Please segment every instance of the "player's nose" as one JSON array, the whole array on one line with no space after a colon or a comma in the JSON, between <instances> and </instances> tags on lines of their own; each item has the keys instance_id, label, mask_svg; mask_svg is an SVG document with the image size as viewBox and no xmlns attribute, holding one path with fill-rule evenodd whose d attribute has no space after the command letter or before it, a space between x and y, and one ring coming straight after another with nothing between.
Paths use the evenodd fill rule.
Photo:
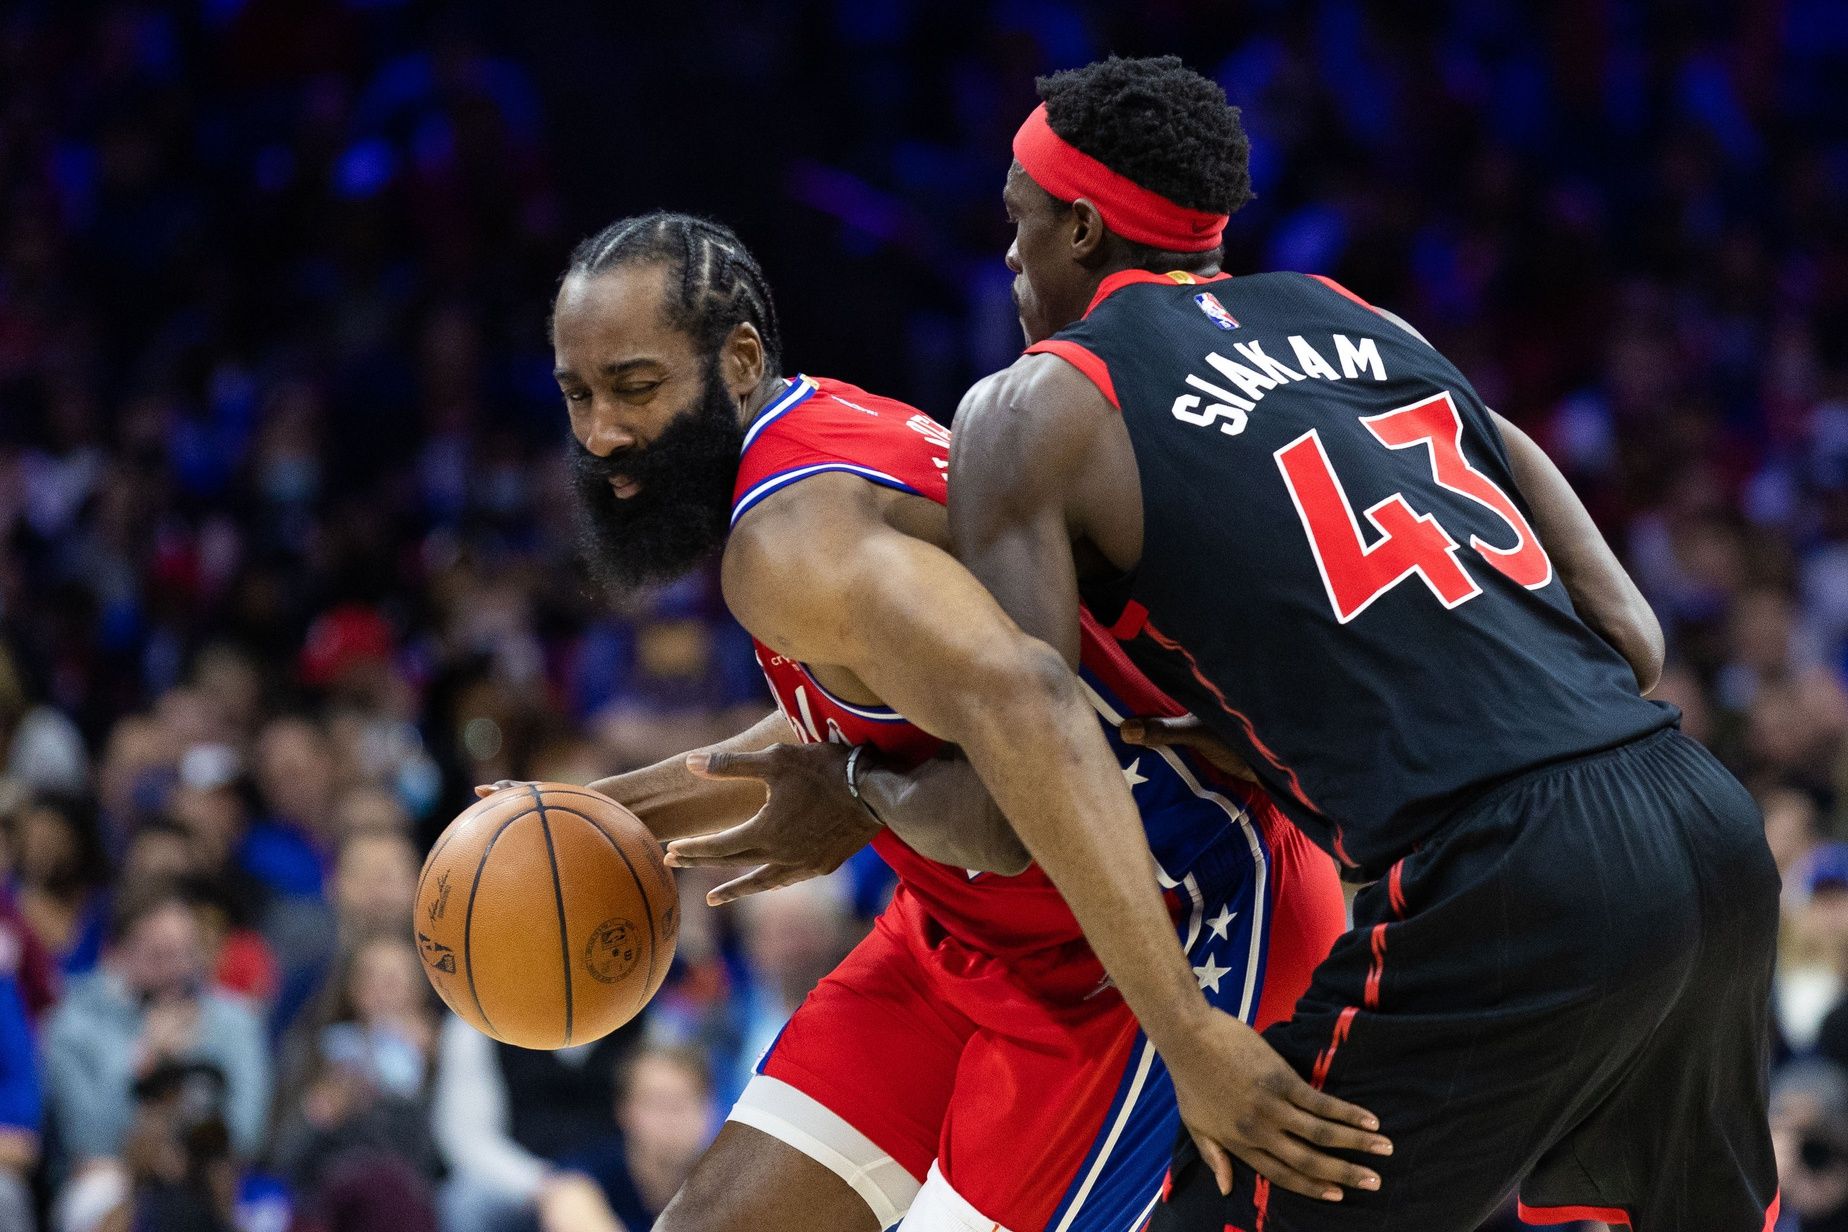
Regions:
<instances>
[{"instance_id":1,"label":"player's nose","mask_svg":"<svg viewBox=\"0 0 1848 1232\"><path fill-rule=\"evenodd\" d=\"M618 422L613 415L605 412L597 415L592 424L589 434L584 443L587 450L595 456L606 458L620 450L632 447L638 442L635 434Z\"/></svg>"},{"instance_id":2,"label":"player's nose","mask_svg":"<svg viewBox=\"0 0 1848 1232\"><path fill-rule=\"evenodd\" d=\"M1020 261L1018 247L1018 240L1010 244L1006 254L1005 261L1007 268L1016 275L1023 273L1023 268Z\"/></svg>"}]
</instances>

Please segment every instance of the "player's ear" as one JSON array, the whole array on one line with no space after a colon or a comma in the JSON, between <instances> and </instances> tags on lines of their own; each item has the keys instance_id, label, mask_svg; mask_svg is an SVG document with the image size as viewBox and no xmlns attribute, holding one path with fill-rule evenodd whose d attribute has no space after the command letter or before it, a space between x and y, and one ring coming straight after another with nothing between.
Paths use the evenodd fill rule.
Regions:
<instances>
[{"instance_id":1,"label":"player's ear","mask_svg":"<svg viewBox=\"0 0 1848 1232\"><path fill-rule=\"evenodd\" d=\"M766 357L762 338L753 323L746 321L734 327L723 344L721 356L721 375L729 391L735 396L744 396L757 387L764 378Z\"/></svg>"},{"instance_id":2,"label":"player's ear","mask_svg":"<svg viewBox=\"0 0 1848 1232\"><path fill-rule=\"evenodd\" d=\"M1071 204L1072 226L1070 245L1073 259L1081 265L1089 266L1095 263L1102 253L1108 233L1101 214L1089 199L1080 198Z\"/></svg>"}]
</instances>

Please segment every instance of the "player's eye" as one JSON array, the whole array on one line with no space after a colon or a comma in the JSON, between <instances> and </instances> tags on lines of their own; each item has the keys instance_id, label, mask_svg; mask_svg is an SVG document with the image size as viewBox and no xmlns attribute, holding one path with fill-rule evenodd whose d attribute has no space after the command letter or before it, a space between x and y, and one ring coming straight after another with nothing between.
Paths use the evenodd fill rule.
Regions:
<instances>
[{"instance_id":1,"label":"player's eye","mask_svg":"<svg viewBox=\"0 0 1848 1232\"><path fill-rule=\"evenodd\" d=\"M591 398L588 390L579 389L561 390L567 402L576 403L586 402Z\"/></svg>"},{"instance_id":2,"label":"player's eye","mask_svg":"<svg viewBox=\"0 0 1848 1232\"><path fill-rule=\"evenodd\" d=\"M636 397L645 395L652 392L664 382L658 380L641 384L619 387L616 391L621 397Z\"/></svg>"}]
</instances>

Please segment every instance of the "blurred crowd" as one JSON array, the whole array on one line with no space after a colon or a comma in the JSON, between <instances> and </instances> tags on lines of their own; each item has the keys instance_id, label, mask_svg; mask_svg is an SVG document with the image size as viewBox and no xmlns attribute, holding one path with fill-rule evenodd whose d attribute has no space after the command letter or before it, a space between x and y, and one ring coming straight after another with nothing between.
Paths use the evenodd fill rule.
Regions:
<instances>
[{"instance_id":1,"label":"blurred crowd","mask_svg":"<svg viewBox=\"0 0 1848 1232\"><path fill-rule=\"evenodd\" d=\"M780 295L793 363L950 412L963 386L1016 352L999 193L1010 131L1032 104L1031 76L1106 53L1177 52L1224 83L1253 131L1255 202L1233 220L1227 268L1322 271L1413 321L1561 461L1664 619L1672 661L1660 692L1757 793L1787 888L1774 1113L1788 1232L1848 1228L1848 14L1829 0L1477 2L1417 6L1188 0L806 0L778 5L439 4L417 0L23 0L0 8L0 1229L643 1229L675 1188L784 1016L863 931L885 887L876 867L708 913L694 884L671 983L638 1024L596 1044L545 1054L498 1046L438 1011L404 927L422 853L476 784L511 777L585 782L740 730L769 700L710 576L614 604L577 572L544 319L570 242L619 214L660 206L710 211L754 245Z\"/></svg>"}]
</instances>

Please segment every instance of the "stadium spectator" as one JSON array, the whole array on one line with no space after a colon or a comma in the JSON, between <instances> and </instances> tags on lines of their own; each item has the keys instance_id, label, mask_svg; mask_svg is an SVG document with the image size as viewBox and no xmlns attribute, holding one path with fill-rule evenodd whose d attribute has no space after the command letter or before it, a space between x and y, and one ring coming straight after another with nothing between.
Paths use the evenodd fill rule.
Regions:
<instances>
[{"instance_id":1,"label":"stadium spectator","mask_svg":"<svg viewBox=\"0 0 1848 1232\"><path fill-rule=\"evenodd\" d=\"M109 871L93 809L80 797L34 796L10 817L15 866L12 896L26 925L68 976L92 969L101 951L107 906L106 887Z\"/></svg>"},{"instance_id":2,"label":"stadium spectator","mask_svg":"<svg viewBox=\"0 0 1848 1232\"><path fill-rule=\"evenodd\" d=\"M380 933L403 936L410 915L421 857L404 830L368 828L348 832L339 846L333 876L332 896L337 923L343 938L353 940Z\"/></svg>"},{"instance_id":3,"label":"stadium spectator","mask_svg":"<svg viewBox=\"0 0 1848 1232\"><path fill-rule=\"evenodd\" d=\"M288 1072L282 1085L273 1161L307 1209L352 1208L357 1198L341 1196L346 1187L366 1188L363 1178L372 1173L382 1178L395 1206L418 1205L434 1221L434 1186L439 1168L430 1128L429 1092L438 1018L435 994L421 972L415 947L397 935L376 935L345 953L317 1008L292 1034L284 1053Z\"/></svg>"},{"instance_id":4,"label":"stadium spectator","mask_svg":"<svg viewBox=\"0 0 1848 1232\"><path fill-rule=\"evenodd\" d=\"M1828 814L1820 794L1794 785L1780 784L1759 792L1758 800L1765 819L1767 839L1788 891L1795 880L1807 872L1807 866L1828 833Z\"/></svg>"},{"instance_id":5,"label":"stadium spectator","mask_svg":"<svg viewBox=\"0 0 1848 1232\"><path fill-rule=\"evenodd\" d=\"M493 1232L530 1227L542 1191L563 1160L611 1131L617 1070L638 1044L633 1032L620 1031L596 1042L545 1053L496 1043L451 1015L440 1030L432 1128L449 1172L440 1200L446 1232Z\"/></svg>"},{"instance_id":6,"label":"stadium spectator","mask_svg":"<svg viewBox=\"0 0 1848 1232\"><path fill-rule=\"evenodd\" d=\"M1778 1232L1842 1232L1848 1228L1848 1075L1831 1062L1803 1061L1788 1066L1774 1081L1771 1097L1771 1125L1778 1162L1783 1208Z\"/></svg>"},{"instance_id":7,"label":"stadium spectator","mask_svg":"<svg viewBox=\"0 0 1848 1232\"><path fill-rule=\"evenodd\" d=\"M322 896L333 846L330 828L334 785L332 748L321 725L304 717L286 716L269 721L256 741L254 777L264 811L245 831L237 853L238 864L278 897L314 899Z\"/></svg>"},{"instance_id":8,"label":"stadium spectator","mask_svg":"<svg viewBox=\"0 0 1848 1232\"><path fill-rule=\"evenodd\" d=\"M684 1047L647 1046L626 1061L618 1077L615 1116L618 1132L566 1159L541 1190L538 1205L541 1232L641 1232L651 1226L689 1174L713 1136L716 1111L709 1067L700 1051Z\"/></svg>"},{"instance_id":9,"label":"stadium spectator","mask_svg":"<svg viewBox=\"0 0 1848 1232\"><path fill-rule=\"evenodd\" d=\"M1807 1053L1816 1045L1823 1019L1842 996L1844 974L1848 974L1848 843L1825 843L1815 848L1787 884L1787 922L1780 945L1779 964L1774 999L1778 1027L1784 1043L1796 1053Z\"/></svg>"},{"instance_id":10,"label":"stadium spectator","mask_svg":"<svg viewBox=\"0 0 1848 1232\"><path fill-rule=\"evenodd\" d=\"M0 821L0 952L13 954L13 960L8 968L29 1016L36 1023L54 1003L59 991L59 976L51 955L18 911L11 889L12 843L9 826ZM4 817L8 807L0 802L0 817Z\"/></svg>"},{"instance_id":11,"label":"stadium spectator","mask_svg":"<svg viewBox=\"0 0 1848 1232\"><path fill-rule=\"evenodd\" d=\"M90 791L90 758L80 732L69 717L51 705L31 701L9 654L0 645L0 778L30 790L76 796Z\"/></svg>"},{"instance_id":12,"label":"stadium spectator","mask_svg":"<svg viewBox=\"0 0 1848 1232\"><path fill-rule=\"evenodd\" d=\"M719 1054L717 1069L721 1099L729 1106L790 1015L819 980L843 959L861 932L850 913L851 882L844 872L788 887L791 892L753 896L737 904L746 978L731 990L727 1012L736 1027L736 1051Z\"/></svg>"},{"instance_id":13,"label":"stadium spectator","mask_svg":"<svg viewBox=\"0 0 1848 1232\"><path fill-rule=\"evenodd\" d=\"M245 1003L208 988L205 943L192 903L175 887L153 887L125 897L111 926L109 942L99 969L75 982L50 1019L45 1034L47 1101L66 1164L118 1157L135 1116L134 1085L162 1066L196 1062L214 1066L223 1078L225 1118L232 1145L241 1157L252 1157L260 1147L270 1096L270 1064L260 1019Z\"/></svg>"}]
</instances>

